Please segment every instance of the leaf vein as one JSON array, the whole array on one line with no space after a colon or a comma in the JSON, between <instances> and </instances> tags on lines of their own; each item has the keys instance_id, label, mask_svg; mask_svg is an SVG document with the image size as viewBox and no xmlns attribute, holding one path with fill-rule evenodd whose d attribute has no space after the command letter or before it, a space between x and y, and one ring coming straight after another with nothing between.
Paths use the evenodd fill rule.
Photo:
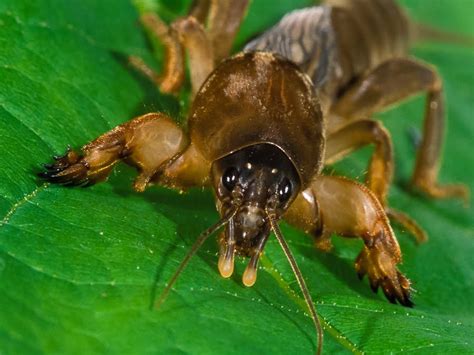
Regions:
<instances>
[{"instance_id":1,"label":"leaf vein","mask_svg":"<svg viewBox=\"0 0 474 355\"><path fill-rule=\"evenodd\" d=\"M268 272L277 282L285 293L305 312L307 311L307 307L305 301L301 297L296 294L278 272L271 271L275 269L272 261L268 259L264 254L261 258L262 263L266 266ZM344 347L350 351L355 354L362 354L363 352L352 342L338 330L333 326L320 314L318 314L323 327L323 329L327 329L329 334L339 343Z\"/></svg>"},{"instance_id":2,"label":"leaf vein","mask_svg":"<svg viewBox=\"0 0 474 355\"><path fill-rule=\"evenodd\" d=\"M41 186L36 187L31 193L24 195L24 197L19 200L15 203L13 204L9 211L7 211L6 215L5 215L0 223L0 228L7 224L8 223L10 219L17 210L25 204L31 201L38 193L46 188L48 184L46 183Z\"/></svg>"}]
</instances>

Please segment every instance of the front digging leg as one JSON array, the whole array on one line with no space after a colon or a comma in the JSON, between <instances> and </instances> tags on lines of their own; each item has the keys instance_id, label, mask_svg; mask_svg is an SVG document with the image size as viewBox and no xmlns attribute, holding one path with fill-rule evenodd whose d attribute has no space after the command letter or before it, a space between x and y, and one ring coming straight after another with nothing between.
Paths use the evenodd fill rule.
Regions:
<instances>
[{"instance_id":1,"label":"front digging leg","mask_svg":"<svg viewBox=\"0 0 474 355\"><path fill-rule=\"evenodd\" d=\"M82 147L80 153L69 149L64 156L56 157L54 163L45 165L46 170L38 175L49 182L66 185L90 185L106 180L116 163L122 161L136 168L139 173L133 186L136 191L141 192L145 190L149 183L156 182L169 186L181 188L192 186L201 186L205 181L209 165L189 141L187 136L177 124L167 115L160 113L151 113L136 118L118 126ZM162 177L166 177L166 182L162 181Z\"/></svg>"},{"instance_id":2,"label":"front digging leg","mask_svg":"<svg viewBox=\"0 0 474 355\"><path fill-rule=\"evenodd\" d=\"M410 299L410 281L394 266L401 261L400 249L396 240L386 235L387 231L381 226L379 232L373 232L363 237L365 245L355 262L355 268L360 279L362 279L367 274L372 291L376 293L379 287L382 289L387 299L392 303L396 303L397 299L400 304L411 308L414 305Z\"/></svg>"},{"instance_id":3,"label":"front digging leg","mask_svg":"<svg viewBox=\"0 0 474 355\"><path fill-rule=\"evenodd\" d=\"M401 250L381 204L373 193L368 188L361 184L344 178L332 176L317 176L312 182L310 186L299 195L285 215L285 220L291 224L317 237L330 247L329 238L333 233L346 237L360 237L364 242L364 247L356 260L355 267L359 277L368 276L371 287L375 293L380 286L389 301L393 303L396 301L405 306L411 307L413 304L410 299L410 282L396 267L401 261ZM322 238L316 232L323 231ZM319 204L319 209L314 204ZM314 212L319 211L319 215Z\"/></svg>"}]
</instances>

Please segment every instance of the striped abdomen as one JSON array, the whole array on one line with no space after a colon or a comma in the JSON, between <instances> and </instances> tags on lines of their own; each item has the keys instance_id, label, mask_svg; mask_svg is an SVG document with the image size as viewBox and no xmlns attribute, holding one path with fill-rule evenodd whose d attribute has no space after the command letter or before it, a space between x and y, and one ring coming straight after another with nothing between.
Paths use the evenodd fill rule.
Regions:
<instances>
[{"instance_id":1,"label":"striped abdomen","mask_svg":"<svg viewBox=\"0 0 474 355\"><path fill-rule=\"evenodd\" d=\"M288 14L275 26L245 46L244 50L248 51L255 50L267 51L277 53L289 59L298 65L305 73L309 75L315 86L320 87L324 86L330 77L332 67L331 63L335 62L336 48L335 36L331 22L331 9L326 6L319 6L294 11Z\"/></svg>"},{"instance_id":2,"label":"striped abdomen","mask_svg":"<svg viewBox=\"0 0 474 355\"><path fill-rule=\"evenodd\" d=\"M332 25L337 34L338 50L338 58L344 74L343 81L351 80L391 58L405 56L408 50L411 40L411 33L410 23L406 15L394 0L325 0L332 9Z\"/></svg>"},{"instance_id":3,"label":"striped abdomen","mask_svg":"<svg viewBox=\"0 0 474 355\"><path fill-rule=\"evenodd\" d=\"M244 50L261 50L275 52L295 62L305 72L310 76L315 86L330 97L334 97L339 92L351 81L388 59L405 55L410 43L410 31L409 22L402 10L393 0L326 0L324 6L313 7L295 11L285 16L279 23L246 46Z\"/></svg>"}]
</instances>

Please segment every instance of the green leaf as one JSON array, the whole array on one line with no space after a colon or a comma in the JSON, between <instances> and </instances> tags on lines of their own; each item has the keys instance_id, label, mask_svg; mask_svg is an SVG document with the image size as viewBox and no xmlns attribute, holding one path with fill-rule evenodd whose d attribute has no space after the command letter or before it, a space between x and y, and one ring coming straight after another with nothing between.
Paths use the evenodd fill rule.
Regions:
<instances>
[{"instance_id":1,"label":"green leaf","mask_svg":"<svg viewBox=\"0 0 474 355\"><path fill-rule=\"evenodd\" d=\"M135 172L121 165L107 183L85 189L70 189L43 184L34 177L39 166L70 144L77 147L131 117L151 111L165 111L176 117L182 104L160 93L125 64L127 55L140 55L153 62L144 34L138 23L138 11L129 1L105 0L1 0L0 5L0 231L0 352L5 354L28 353L304 353L315 350L315 338L311 320L305 315L306 307L285 258L274 240L269 241L257 284L248 290L239 281L245 264L239 261L234 278L225 281L217 273L216 241L210 239L191 262L160 311L149 311L156 278L159 293L198 234L217 219L211 191L194 190L184 195L157 187L140 194L134 193L130 186ZM414 148L409 132L420 131L424 101L419 97L382 115L394 139L396 154L396 178L390 194L391 205L412 215L429 232L430 242L418 247L403 230L395 229L405 257L402 269L414 283L416 308L408 309L388 303L382 296L372 294L366 282L358 282L352 264L361 246L360 241L337 239L335 250L327 255L314 249L310 238L284 224L283 230L302 270L326 327L324 348L327 353L366 352L467 353L473 350L474 317L473 211L457 201L436 201L408 193L404 187L413 168ZM441 180L445 182L463 181L473 188L474 159L472 154L474 50L446 44L419 44L413 54L437 66L445 81L448 117ZM428 2L403 0L415 19L452 31L474 35L472 2L468 0ZM310 0L254 0L237 42L241 45L246 39L268 27L288 10L309 4ZM355 177L363 175L371 149L366 149L336 166L336 172ZM167 1L151 2L169 20L185 13L188 2Z\"/></svg>"}]
</instances>

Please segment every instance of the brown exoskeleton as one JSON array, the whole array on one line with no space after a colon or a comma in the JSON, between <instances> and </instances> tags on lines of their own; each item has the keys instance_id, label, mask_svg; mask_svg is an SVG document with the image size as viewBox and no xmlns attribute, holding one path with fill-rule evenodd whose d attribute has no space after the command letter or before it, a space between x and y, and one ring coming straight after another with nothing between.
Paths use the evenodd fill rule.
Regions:
<instances>
[{"instance_id":1,"label":"brown exoskeleton","mask_svg":"<svg viewBox=\"0 0 474 355\"><path fill-rule=\"evenodd\" d=\"M181 88L185 75L184 49L188 50L194 99L189 115L188 125L185 130L164 113L151 113L136 118L117 127L84 146L81 154L71 150L47 167L42 177L51 182L68 185L86 185L105 180L116 163L122 160L138 169L139 174L134 183L135 190L142 191L154 184L180 189L196 186L213 186L221 220L201 234L169 283L158 303L162 301L191 257L210 235L222 227L226 227L219 239L219 272L224 277L232 276L235 254L251 258L243 276L243 283L250 287L256 282L258 261L272 229L288 259L303 293L319 336L318 353L322 345L322 332L311 297L289 248L278 227L278 221L282 219L313 236L318 247L327 251L331 246L330 238L333 233L348 237L360 237L365 245L355 264L359 277L367 274L373 291L381 287L389 301L411 307L409 280L395 267L401 260L400 249L387 217L387 213L403 223L421 239L424 234L409 217L386 207L386 198L393 171L393 155L390 135L380 123L371 119L372 114L416 93L424 91L428 93L424 130L412 181L413 185L433 197L467 197L467 190L461 185L440 186L437 182L444 116L441 79L432 67L407 57L407 49L417 33L400 8L391 0L328 0L325 5L292 12L273 28L247 45L243 52L228 58L232 42L247 7L247 0L223 1L195 1L189 16L167 26L154 14L144 14L141 21L151 33L159 37L165 46L167 57L162 75L157 75L138 58L131 58L131 63L156 83L163 92L175 93ZM367 186L341 177L320 175L322 168L367 143L375 145L367 176Z\"/></svg>"}]
</instances>

